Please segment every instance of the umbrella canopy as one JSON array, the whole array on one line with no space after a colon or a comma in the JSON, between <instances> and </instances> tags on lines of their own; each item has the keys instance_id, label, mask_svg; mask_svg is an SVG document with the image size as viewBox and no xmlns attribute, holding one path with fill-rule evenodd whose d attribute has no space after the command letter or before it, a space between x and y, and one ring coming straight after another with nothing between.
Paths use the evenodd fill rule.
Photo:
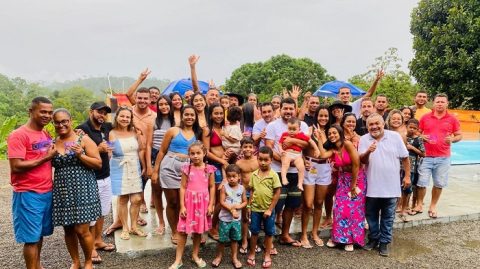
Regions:
<instances>
[{"instance_id":1,"label":"umbrella canopy","mask_svg":"<svg viewBox=\"0 0 480 269\"><path fill-rule=\"evenodd\" d=\"M183 96L186 91L192 89L193 89L192 82L190 79L181 79L172 82L163 90L162 94L167 95L173 92L177 92L181 94ZM202 94L206 94L209 88L209 84L206 82L202 81L198 81L199 87Z\"/></svg>"},{"instance_id":2,"label":"umbrella canopy","mask_svg":"<svg viewBox=\"0 0 480 269\"><path fill-rule=\"evenodd\" d=\"M349 88L352 96L361 96L365 94L366 92L360 88L352 84L346 82L340 81L332 81L324 84L318 89L317 89L313 95L315 96L330 97L336 97L339 92L340 87L341 88Z\"/></svg>"}]
</instances>

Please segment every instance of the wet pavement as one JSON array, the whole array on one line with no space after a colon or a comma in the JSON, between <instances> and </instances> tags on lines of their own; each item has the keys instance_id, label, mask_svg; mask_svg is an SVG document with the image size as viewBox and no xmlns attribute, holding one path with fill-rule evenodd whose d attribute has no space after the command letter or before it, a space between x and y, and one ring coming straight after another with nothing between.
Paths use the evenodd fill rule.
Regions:
<instances>
[{"instance_id":1,"label":"wet pavement","mask_svg":"<svg viewBox=\"0 0 480 269\"><path fill-rule=\"evenodd\" d=\"M426 214L429 198L425 199L426 205L424 214L413 217L414 221L406 225L398 223L394 235L390 258L380 257L376 251L368 252L358 249L352 253L348 253L339 248L315 247L311 249L301 249L277 245L280 254L273 257L273 267L300 268L480 268L480 217L480 206L477 195L480 191L479 166L455 166L451 168L450 186L443 192L439 207L439 217L434 225ZM167 268L174 260L175 250L169 243L169 234L162 236L152 235L146 238L134 238L128 243L137 250L129 251L125 244L118 245L118 250L125 253L110 253L100 252L104 262L95 268ZM0 162L0 235L2 239L0 243L0 268L23 268L22 245L14 243L11 219L11 188L8 184L8 173L5 162ZM55 268L69 268L70 259L63 240L63 229L57 227L53 235L45 239L42 255L42 264L46 269ZM208 263L214 258L215 244L208 244L201 249L201 255ZM183 268L196 268L190 259L191 246L187 246ZM143 216L151 223L144 229L149 232L155 227L155 221L150 214L155 211L151 211ZM232 268L229 256L229 249L220 268ZM151 246L151 243L159 244L163 248L152 248L140 251L139 246L144 247ZM260 268L262 253L257 256L257 268ZM240 256L240 260L245 264L246 256ZM107 242L112 242L115 238L107 237ZM111 222L111 218L107 218L107 225ZM329 234L325 230L322 235Z\"/></svg>"}]
</instances>

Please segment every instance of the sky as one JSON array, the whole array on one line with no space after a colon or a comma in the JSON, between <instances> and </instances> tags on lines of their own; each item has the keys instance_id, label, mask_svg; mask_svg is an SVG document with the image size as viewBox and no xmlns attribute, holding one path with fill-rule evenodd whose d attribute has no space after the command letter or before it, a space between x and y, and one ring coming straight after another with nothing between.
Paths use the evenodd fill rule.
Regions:
<instances>
[{"instance_id":1,"label":"sky","mask_svg":"<svg viewBox=\"0 0 480 269\"><path fill-rule=\"evenodd\" d=\"M370 65L390 47L398 48L404 70L408 71L408 63L413 56L412 37L409 31L411 10L417 6L418 0L300 0L296 1L276 0L244 0L240 1L222 0L129 1L123 0L49 0L37 1L15 0L3 0L0 12L0 73L11 77L19 76L31 81L62 81L91 76L127 76L136 77L146 67L151 69L153 77L172 80L189 77L188 56L192 54L200 55L197 71L200 80L213 79L217 85L223 84L233 71L244 63L264 61L275 55L286 54L295 57L307 57L321 64L329 74L343 80L365 72Z\"/></svg>"}]
</instances>

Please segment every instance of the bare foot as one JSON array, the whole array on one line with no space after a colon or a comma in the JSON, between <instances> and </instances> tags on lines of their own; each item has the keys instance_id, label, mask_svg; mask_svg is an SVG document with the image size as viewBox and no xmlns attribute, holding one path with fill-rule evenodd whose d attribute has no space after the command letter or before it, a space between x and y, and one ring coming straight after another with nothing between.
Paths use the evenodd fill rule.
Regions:
<instances>
[{"instance_id":1,"label":"bare foot","mask_svg":"<svg viewBox=\"0 0 480 269\"><path fill-rule=\"evenodd\" d=\"M297 186L300 191L304 191L303 186L303 184L298 184Z\"/></svg>"},{"instance_id":2,"label":"bare foot","mask_svg":"<svg viewBox=\"0 0 480 269\"><path fill-rule=\"evenodd\" d=\"M289 181L288 183L288 179L284 178L286 179L282 179L282 185L288 185Z\"/></svg>"}]
</instances>

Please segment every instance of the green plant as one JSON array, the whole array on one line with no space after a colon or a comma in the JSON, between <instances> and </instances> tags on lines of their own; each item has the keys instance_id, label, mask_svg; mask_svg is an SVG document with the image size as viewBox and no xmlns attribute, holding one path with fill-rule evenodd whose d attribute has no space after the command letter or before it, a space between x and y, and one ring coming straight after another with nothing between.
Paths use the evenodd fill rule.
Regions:
<instances>
[{"instance_id":1,"label":"green plant","mask_svg":"<svg viewBox=\"0 0 480 269\"><path fill-rule=\"evenodd\" d=\"M13 116L11 116L4 120L0 129L0 159L6 159L7 147L7 140L8 136L15 128L17 124L17 117Z\"/></svg>"}]
</instances>

